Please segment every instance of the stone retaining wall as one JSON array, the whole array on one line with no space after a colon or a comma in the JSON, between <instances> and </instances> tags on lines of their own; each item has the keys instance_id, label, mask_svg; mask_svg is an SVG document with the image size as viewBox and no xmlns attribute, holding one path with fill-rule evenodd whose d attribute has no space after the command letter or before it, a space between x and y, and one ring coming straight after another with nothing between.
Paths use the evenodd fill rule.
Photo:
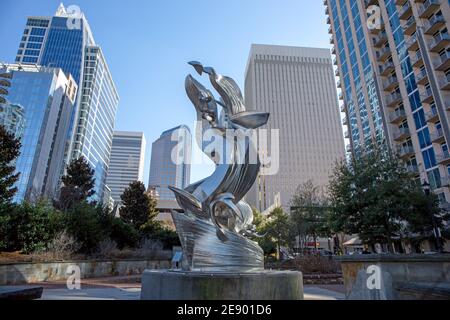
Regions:
<instances>
[{"instance_id":1,"label":"stone retaining wall","mask_svg":"<svg viewBox=\"0 0 450 320\"><path fill-rule=\"evenodd\" d=\"M355 255L338 257L337 259L341 262L343 273L347 299L354 300L393 300L426 299L450 299L450 254L422 255Z\"/></svg>"},{"instance_id":2,"label":"stone retaining wall","mask_svg":"<svg viewBox=\"0 0 450 320\"><path fill-rule=\"evenodd\" d=\"M141 274L147 269L166 269L170 268L170 260L116 260L114 261L77 261L57 262L35 263L4 264L0 266L0 286L9 285L21 285L29 283L36 283L50 281L56 281L65 280L69 277L68 270L74 266L79 266L81 279L88 278L137 275Z\"/></svg>"}]
</instances>

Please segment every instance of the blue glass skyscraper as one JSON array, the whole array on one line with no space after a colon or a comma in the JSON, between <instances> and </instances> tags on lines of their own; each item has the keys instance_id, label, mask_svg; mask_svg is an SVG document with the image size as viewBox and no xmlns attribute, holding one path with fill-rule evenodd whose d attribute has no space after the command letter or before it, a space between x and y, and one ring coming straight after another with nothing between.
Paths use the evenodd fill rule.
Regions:
<instances>
[{"instance_id":1,"label":"blue glass skyscraper","mask_svg":"<svg viewBox=\"0 0 450 320\"><path fill-rule=\"evenodd\" d=\"M76 106L71 117L71 125L66 134L66 138L69 142L65 151L67 163L82 156L86 158L95 171L96 182L95 187L96 194L94 197L98 200L103 200L104 192L109 190L105 183L108 170L115 120L119 98L111 75L101 49L95 42L87 20L82 13L70 14L61 4L54 17L29 17L23 35L17 54L16 62L24 64L34 64L61 68L66 74L71 74L79 86L79 93L76 100Z\"/></svg>"},{"instance_id":2,"label":"blue glass skyscraper","mask_svg":"<svg viewBox=\"0 0 450 320\"><path fill-rule=\"evenodd\" d=\"M7 73L12 74L11 85L7 98L8 102L0 107L0 119L5 118L11 125L7 128L22 140L20 154L16 162L16 170L20 175L16 186L18 190L14 198L14 202L20 202L24 200L35 201L42 197L52 198L56 193L58 189L59 178L64 167L64 153L66 145L65 135L70 126L70 116L73 111L76 97L77 87L74 79L58 68L50 68L34 66L12 65L0 65L0 73Z\"/></svg>"}]
</instances>

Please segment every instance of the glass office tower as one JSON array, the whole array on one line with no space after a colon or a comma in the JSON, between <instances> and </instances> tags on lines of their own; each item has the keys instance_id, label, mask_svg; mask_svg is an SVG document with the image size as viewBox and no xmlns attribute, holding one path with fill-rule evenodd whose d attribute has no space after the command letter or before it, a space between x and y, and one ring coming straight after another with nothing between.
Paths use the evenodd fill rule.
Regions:
<instances>
[{"instance_id":1,"label":"glass office tower","mask_svg":"<svg viewBox=\"0 0 450 320\"><path fill-rule=\"evenodd\" d=\"M74 107L77 89L75 81L70 75L66 75L61 69L32 66L14 65L0 65L0 73L12 73L11 86L7 97L8 102L2 110L0 118L5 117L13 117L11 122L16 132L20 132L21 146L20 155L16 162L16 172L21 174L16 184L18 191L14 198L15 203L25 200L34 201L42 197L52 198L59 187L59 177L65 163L64 151L66 143L65 135L70 125L70 120Z\"/></svg>"},{"instance_id":2,"label":"glass office tower","mask_svg":"<svg viewBox=\"0 0 450 320\"><path fill-rule=\"evenodd\" d=\"M449 117L450 107L450 37L448 33L450 18L449 0L425 0L421 1L407 0L324 0L330 26L331 39L336 57L337 73L341 80L341 98L344 102L341 110L346 113L345 123L349 126L348 137L351 141L352 151L357 155L361 148L370 145L371 141L385 142L402 156L409 170L422 181L428 181L439 196L443 207L447 208L450 200L450 154L448 150L450 135Z\"/></svg>"},{"instance_id":3,"label":"glass office tower","mask_svg":"<svg viewBox=\"0 0 450 320\"><path fill-rule=\"evenodd\" d=\"M16 62L23 64L34 64L63 69L66 74L71 74L80 88L72 118L72 123L67 133L67 139L72 142L65 149L67 163L74 159L84 156L95 171L96 184L95 188L97 200L103 200L103 194L106 187L105 183L108 170L115 120L119 98L111 75L101 49L95 42L87 20L81 12L79 16L70 15L62 5L58 9L54 17L29 17L17 53Z\"/></svg>"},{"instance_id":4,"label":"glass office tower","mask_svg":"<svg viewBox=\"0 0 450 320\"><path fill-rule=\"evenodd\" d=\"M152 151L149 182L149 188L155 188L159 196L159 200L171 200L175 201L175 196L173 192L168 189L168 186L173 186L182 189L186 188L189 184L190 180L190 171L191 155L192 137L188 126L180 126L166 131L162 133L159 139L152 144Z\"/></svg>"}]
</instances>

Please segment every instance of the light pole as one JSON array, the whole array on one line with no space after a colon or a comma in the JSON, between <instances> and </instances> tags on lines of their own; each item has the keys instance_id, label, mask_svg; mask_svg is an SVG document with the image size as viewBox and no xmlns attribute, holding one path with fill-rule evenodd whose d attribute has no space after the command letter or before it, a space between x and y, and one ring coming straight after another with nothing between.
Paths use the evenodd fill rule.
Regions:
<instances>
[{"instance_id":1,"label":"light pole","mask_svg":"<svg viewBox=\"0 0 450 320\"><path fill-rule=\"evenodd\" d=\"M441 237L441 233L440 229L437 224L435 214L434 214L432 209L430 200L431 192L431 188L430 184L426 181L422 184L422 186L427 198L427 213L431 216L431 220L433 228L433 235L434 233L436 247L438 252L442 254L443 250L440 239Z\"/></svg>"}]
</instances>

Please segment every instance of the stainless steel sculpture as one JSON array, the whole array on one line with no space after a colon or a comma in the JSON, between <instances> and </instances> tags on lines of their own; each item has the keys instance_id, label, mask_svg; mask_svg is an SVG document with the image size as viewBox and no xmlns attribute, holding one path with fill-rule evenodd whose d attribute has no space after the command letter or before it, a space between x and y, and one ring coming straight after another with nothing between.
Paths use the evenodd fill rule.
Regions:
<instances>
[{"instance_id":1,"label":"stainless steel sculpture","mask_svg":"<svg viewBox=\"0 0 450 320\"><path fill-rule=\"evenodd\" d=\"M241 91L233 79L217 74L213 68L203 66L198 62L189 62L201 76L204 73L208 74L211 84L221 97L221 101L217 101L212 93L190 75L186 79L185 85L187 94L196 109L198 118L204 130L213 130L215 139L219 139L224 149L206 152L201 139L197 139L202 149L216 164L216 169L210 177L189 186L183 190L173 187L169 188L175 193L178 203L185 213L171 212L182 244L184 256L184 268L191 271L225 271L236 272L257 271L263 269L263 252L257 243L246 237L256 236L253 223L253 213L251 208L243 199L255 181L261 166L255 147L248 137L239 133L258 128L266 124L269 117L269 113L251 112L246 110ZM230 140L230 132L234 134Z\"/></svg>"}]
</instances>

